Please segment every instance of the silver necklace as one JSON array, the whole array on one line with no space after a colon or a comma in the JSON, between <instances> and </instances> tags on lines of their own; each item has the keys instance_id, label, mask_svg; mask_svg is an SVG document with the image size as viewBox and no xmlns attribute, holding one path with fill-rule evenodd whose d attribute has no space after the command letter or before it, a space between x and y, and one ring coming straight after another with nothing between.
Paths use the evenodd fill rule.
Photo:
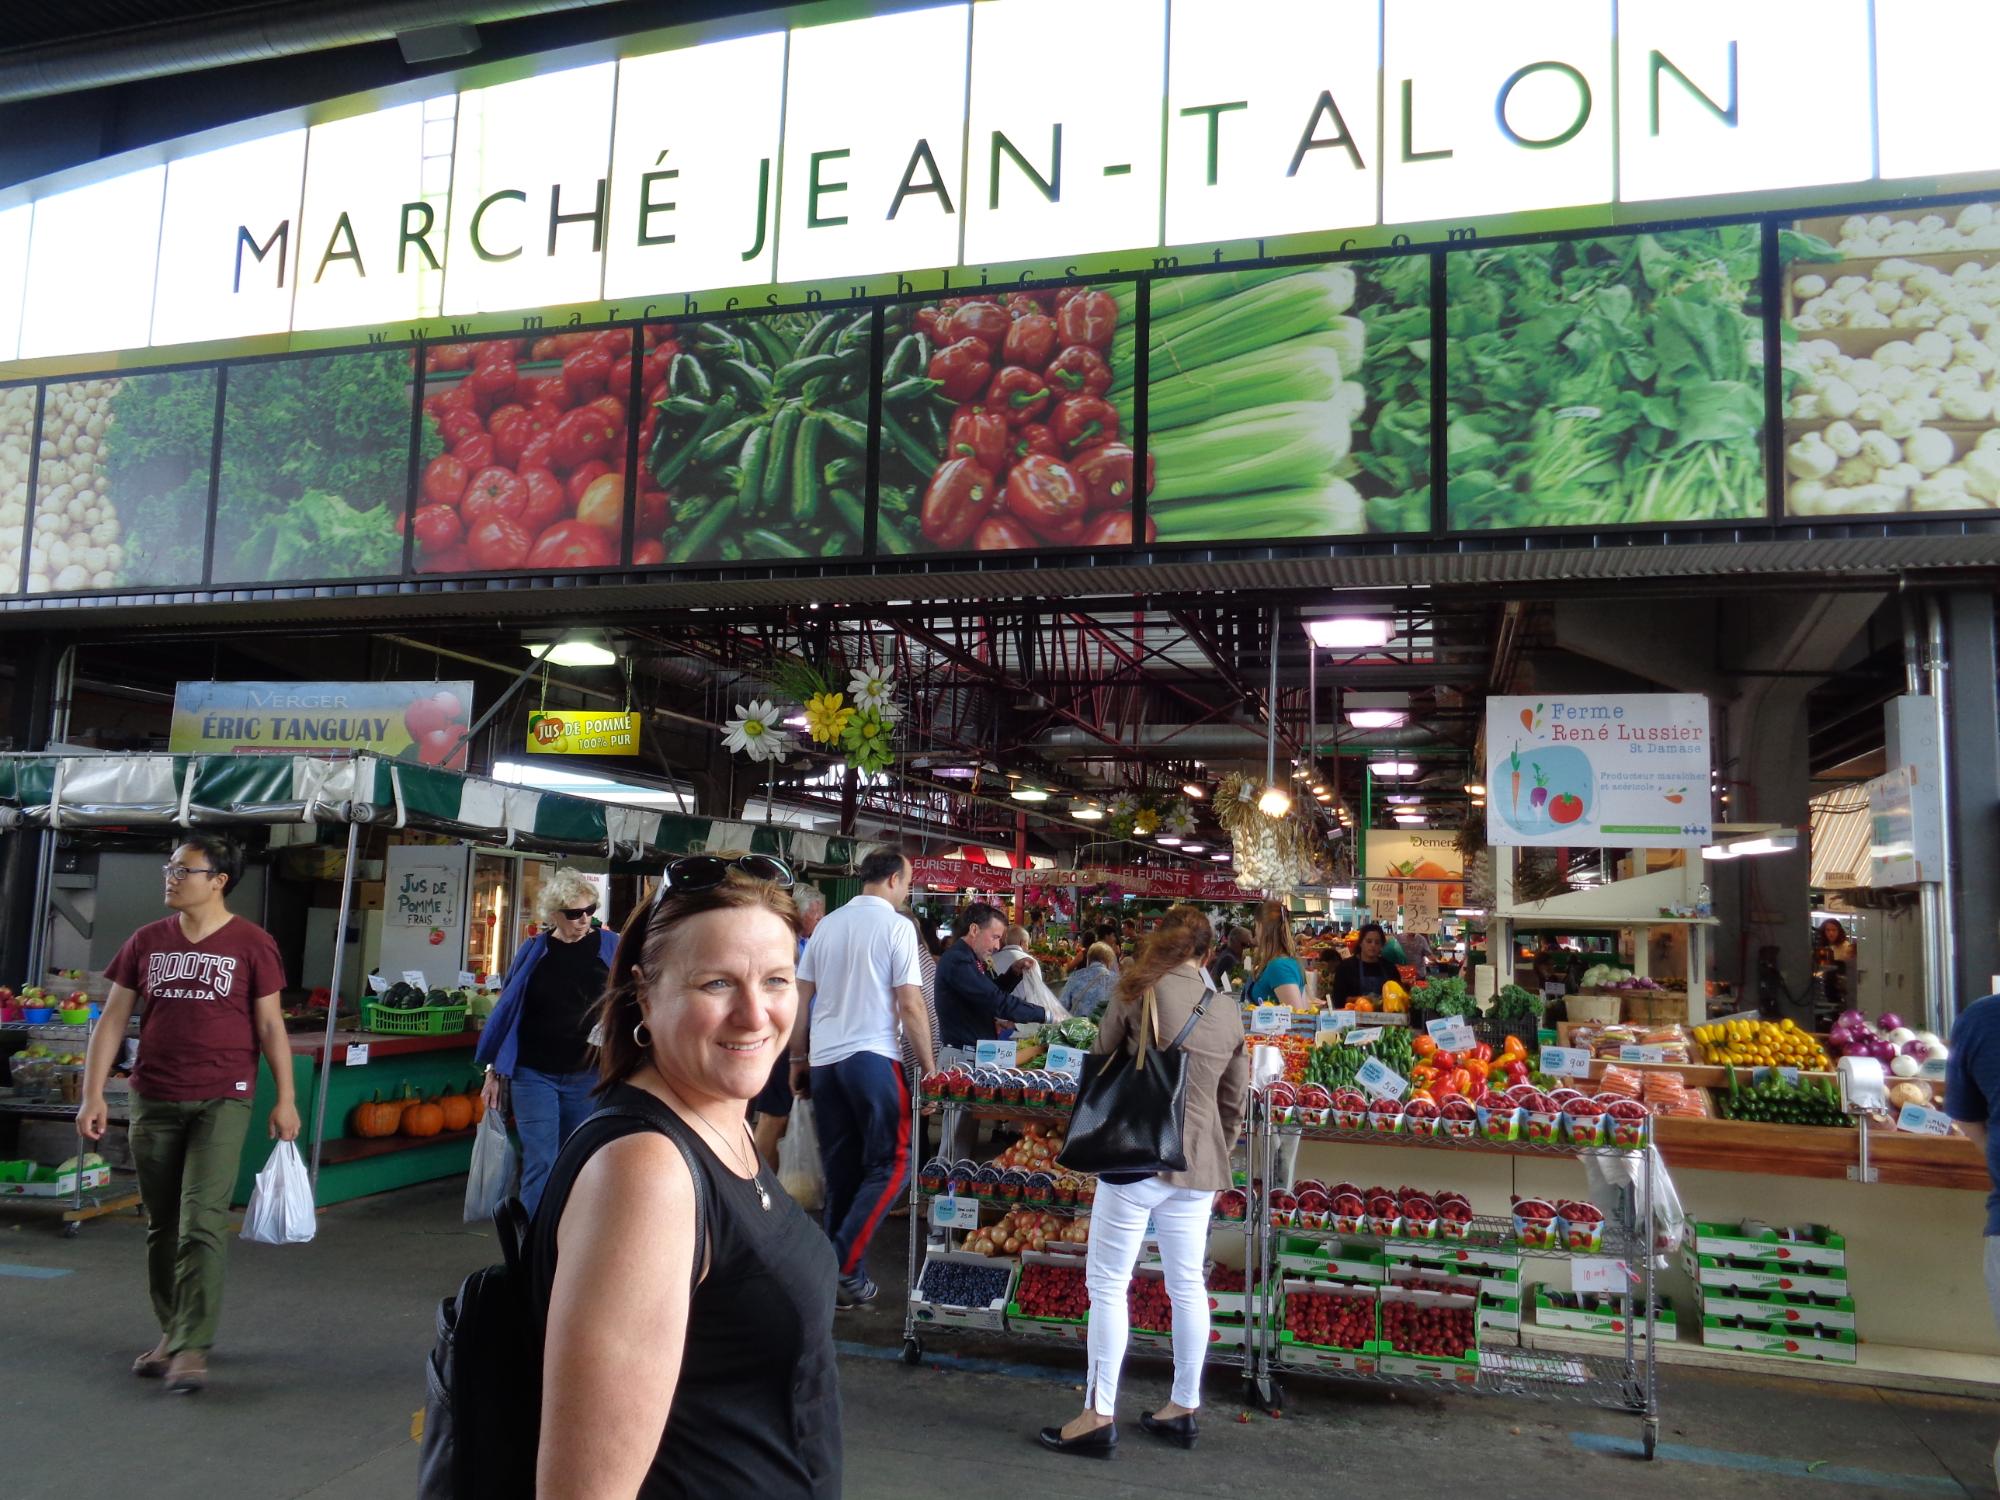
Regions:
<instances>
[{"instance_id":1,"label":"silver necklace","mask_svg":"<svg viewBox=\"0 0 2000 1500\"><path fill-rule=\"evenodd\" d=\"M768 1212L771 1207L771 1200L761 1180L761 1164L755 1156L753 1144L752 1151L752 1174L748 1180L757 1193L762 1210ZM700 1116L690 1105L688 1114L699 1129L709 1136L722 1150L725 1158L730 1157L726 1142ZM653 1066L656 1073L677 1102L684 1102L667 1081L655 1062Z\"/></svg>"}]
</instances>

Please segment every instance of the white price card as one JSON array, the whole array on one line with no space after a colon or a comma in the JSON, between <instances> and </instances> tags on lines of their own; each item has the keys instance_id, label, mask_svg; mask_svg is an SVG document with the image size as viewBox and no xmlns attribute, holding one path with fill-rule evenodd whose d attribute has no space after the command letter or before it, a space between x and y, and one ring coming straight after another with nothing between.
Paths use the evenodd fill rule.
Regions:
<instances>
[{"instance_id":1,"label":"white price card","mask_svg":"<svg viewBox=\"0 0 2000 1500\"><path fill-rule=\"evenodd\" d=\"M1257 1035L1283 1035L1288 1033L1291 1025L1291 1013L1289 1008L1277 1006L1259 1006L1253 1009L1251 1016L1251 1033Z\"/></svg>"},{"instance_id":2,"label":"white price card","mask_svg":"<svg viewBox=\"0 0 2000 1500\"><path fill-rule=\"evenodd\" d=\"M346 1066L363 1066L367 1064L369 1059L369 1043L354 1043L347 1046L344 1061Z\"/></svg>"},{"instance_id":3,"label":"white price card","mask_svg":"<svg viewBox=\"0 0 2000 1500\"><path fill-rule=\"evenodd\" d=\"M951 1195L942 1195L933 1199L930 1206L930 1221L936 1227L945 1229L973 1230L979 1226L979 1203L978 1199Z\"/></svg>"},{"instance_id":4,"label":"white price card","mask_svg":"<svg viewBox=\"0 0 2000 1500\"><path fill-rule=\"evenodd\" d=\"M1633 1275L1627 1262L1618 1259L1593 1257L1576 1257L1572 1263L1572 1290L1577 1293L1593 1293L1623 1295L1631 1290Z\"/></svg>"},{"instance_id":5,"label":"white price card","mask_svg":"<svg viewBox=\"0 0 2000 1500\"><path fill-rule=\"evenodd\" d=\"M1799 1068L1787 1066L1777 1067L1761 1066L1752 1070L1752 1083L1760 1083L1770 1080L1775 1074L1779 1081L1789 1085L1797 1085L1799 1081Z\"/></svg>"},{"instance_id":6,"label":"white price card","mask_svg":"<svg viewBox=\"0 0 2000 1500\"><path fill-rule=\"evenodd\" d=\"M1619 1057L1620 1062L1653 1063L1661 1063L1667 1061L1667 1047L1659 1044L1625 1044L1620 1046Z\"/></svg>"},{"instance_id":7,"label":"white price card","mask_svg":"<svg viewBox=\"0 0 2000 1500\"><path fill-rule=\"evenodd\" d=\"M1011 1068L1016 1065L1017 1045L1013 1040L981 1040L976 1043L975 1057L977 1066Z\"/></svg>"},{"instance_id":8,"label":"white price card","mask_svg":"<svg viewBox=\"0 0 2000 1500\"><path fill-rule=\"evenodd\" d=\"M1359 1047L1374 1044L1384 1033L1384 1028L1378 1026L1357 1028L1346 1034L1345 1040L1346 1045Z\"/></svg>"},{"instance_id":9,"label":"white price card","mask_svg":"<svg viewBox=\"0 0 2000 1500\"><path fill-rule=\"evenodd\" d=\"M457 985L461 988L474 988L478 982L476 976L472 971L460 970L458 974Z\"/></svg>"},{"instance_id":10,"label":"white price card","mask_svg":"<svg viewBox=\"0 0 2000 1500\"><path fill-rule=\"evenodd\" d=\"M1922 1061L1919 1077L1926 1080L1941 1081L1947 1077L1947 1063L1945 1059L1933 1057Z\"/></svg>"},{"instance_id":11,"label":"white price card","mask_svg":"<svg viewBox=\"0 0 2000 1500\"><path fill-rule=\"evenodd\" d=\"M416 986L418 989L428 991L430 986L423 970L403 970L401 977L403 982Z\"/></svg>"},{"instance_id":12,"label":"white price card","mask_svg":"<svg viewBox=\"0 0 2000 1500\"><path fill-rule=\"evenodd\" d=\"M1896 1117L1896 1129L1906 1132L1943 1136L1952 1134L1953 1120L1946 1112L1913 1104L1905 1104Z\"/></svg>"},{"instance_id":13,"label":"white price card","mask_svg":"<svg viewBox=\"0 0 2000 1500\"><path fill-rule=\"evenodd\" d=\"M1447 1017L1429 1020L1425 1025L1428 1033L1441 1049L1454 1052L1468 1050L1476 1044L1476 1038L1469 1024L1459 1017Z\"/></svg>"},{"instance_id":14,"label":"white price card","mask_svg":"<svg viewBox=\"0 0 2000 1500\"><path fill-rule=\"evenodd\" d=\"M386 993L390 986L390 981L378 974L370 974L367 978L367 982L371 990L378 995Z\"/></svg>"},{"instance_id":15,"label":"white price card","mask_svg":"<svg viewBox=\"0 0 2000 1500\"><path fill-rule=\"evenodd\" d=\"M1055 1044L1049 1048L1045 1066L1047 1071L1080 1078L1083 1061L1087 1054L1081 1049Z\"/></svg>"},{"instance_id":16,"label":"white price card","mask_svg":"<svg viewBox=\"0 0 2000 1500\"><path fill-rule=\"evenodd\" d=\"M1407 1080L1376 1058L1370 1057L1363 1064L1356 1078L1358 1085L1377 1098L1392 1099L1401 1099L1408 1087Z\"/></svg>"},{"instance_id":17,"label":"white price card","mask_svg":"<svg viewBox=\"0 0 2000 1500\"><path fill-rule=\"evenodd\" d=\"M1568 993L1566 984L1558 982L1553 982L1542 985L1542 993L1545 999L1554 1000L1565 999Z\"/></svg>"},{"instance_id":18,"label":"white price card","mask_svg":"<svg viewBox=\"0 0 2000 1500\"><path fill-rule=\"evenodd\" d=\"M1358 1023L1358 1013L1352 1010L1332 1010L1320 1013L1318 1023L1321 1030L1331 1029L1337 1032L1342 1032L1353 1029Z\"/></svg>"},{"instance_id":19,"label":"white price card","mask_svg":"<svg viewBox=\"0 0 2000 1500\"><path fill-rule=\"evenodd\" d=\"M1552 1046L1542 1048L1540 1054L1540 1071L1549 1075L1558 1077L1587 1078L1590 1072L1591 1052L1586 1048Z\"/></svg>"}]
</instances>

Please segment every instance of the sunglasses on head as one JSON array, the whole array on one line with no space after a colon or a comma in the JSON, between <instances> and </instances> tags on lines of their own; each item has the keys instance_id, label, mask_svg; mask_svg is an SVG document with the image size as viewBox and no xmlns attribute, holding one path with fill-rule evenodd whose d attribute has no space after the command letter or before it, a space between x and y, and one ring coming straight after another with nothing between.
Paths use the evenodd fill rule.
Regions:
<instances>
[{"instance_id":1,"label":"sunglasses on head","mask_svg":"<svg viewBox=\"0 0 2000 1500\"><path fill-rule=\"evenodd\" d=\"M557 910L561 917L571 920L578 920L595 914L598 909L596 902L586 906L577 908L562 908Z\"/></svg>"},{"instance_id":2,"label":"sunglasses on head","mask_svg":"<svg viewBox=\"0 0 2000 1500\"><path fill-rule=\"evenodd\" d=\"M669 863L653 896L652 906L657 907L669 893L691 893L715 888L723 884L733 868L755 880L766 881L787 889L795 883L788 865L775 857L753 854L730 859L705 854L681 857Z\"/></svg>"}]
</instances>

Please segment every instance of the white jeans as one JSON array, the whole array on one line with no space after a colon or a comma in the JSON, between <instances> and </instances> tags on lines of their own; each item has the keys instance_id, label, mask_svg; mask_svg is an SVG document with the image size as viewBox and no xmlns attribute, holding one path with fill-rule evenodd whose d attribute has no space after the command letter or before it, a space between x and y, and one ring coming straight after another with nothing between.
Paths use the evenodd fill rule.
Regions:
<instances>
[{"instance_id":1,"label":"white jeans","mask_svg":"<svg viewBox=\"0 0 2000 1500\"><path fill-rule=\"evenodd\" d=\"M1191 1410L1199 1407L1201 1373L1211 1330L1204 1272L1214 1193L1170 1187L1154 1178L1131 1185L1099 1183L1092 1211L1086 1270L1091 1306L1088 1334L1090 1404L1100 1416L1115 1416L1118 1383L1129 1339L1128 1289L1150 1218L1161 1247L1166 1289L1173 1309L1174 1403Z\"/></svg>"}]
</instances>

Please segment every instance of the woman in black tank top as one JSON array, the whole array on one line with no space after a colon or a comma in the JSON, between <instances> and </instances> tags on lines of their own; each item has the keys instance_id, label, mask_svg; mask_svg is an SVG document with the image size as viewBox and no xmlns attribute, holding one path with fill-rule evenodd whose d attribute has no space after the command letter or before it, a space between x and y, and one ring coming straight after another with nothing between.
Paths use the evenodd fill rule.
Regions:
<instances>
[{"instance_id":1,"label":"woman in black tank top","mask_svg":"<svg viewBox=\"0 0 2000 1500\"><path fill-rule=\"evenodd\" d=\"M577 1130L563 1148L536 1214L530 1258L547 1313L536 1493L543 1500L722 1496L835 1498L842 1491L839 1400L831 1332L836 1266L829 1242L760 1164L744 1121L744 1105L765 1083L794 1023L796 922L786 869L775 860L696 857L672 865L656 902L626 923L604 1004L601 1097L608 1109Z\"/></svg>"}]
</instances>

